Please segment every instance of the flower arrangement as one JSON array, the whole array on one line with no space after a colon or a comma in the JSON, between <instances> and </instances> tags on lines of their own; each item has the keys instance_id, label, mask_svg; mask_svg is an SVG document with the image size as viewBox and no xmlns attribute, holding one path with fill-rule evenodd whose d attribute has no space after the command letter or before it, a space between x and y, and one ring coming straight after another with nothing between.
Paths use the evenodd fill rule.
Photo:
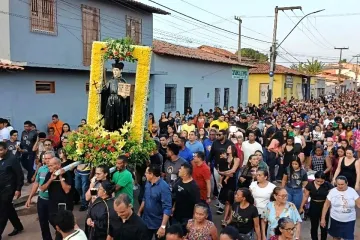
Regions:
<instances>
[{"instance_id":1,"label":"flower arrangement","mask_svg":"<svg viewBox=\"0 0 360 240\"><path fill-rule=\"evenodd\" d=\"M104 164L110 166L115 166L116 160L119 155L127 155L129 158L129 165L133 166L140 164L144 161L149 159L149 155L156 147L155 142L147 134L141 144L131 139L132 133L131 124L126 122L121 130L113 132L109 132L100 126L95 127L88 125L83 126L78 130L73 132L68 136L69 142L65 147L65 150L69 158L75 161L84 161L85 163L89 163L94 167Z\"/></svg>"},{"instance_id":2,"label":"flower arrangement","mask_svg":"<svg viewBox=\"0 0 360 240\"><path fill-rule=\"evenodd\" d=\"M133 45L133 41L131 38L127 37L126 38L120 39L110 39L112 38L105 39L106 47L105 47L101 49L105 52L104 53L103 57L105 61L110 59L114 59L116 61L120 61L135 62L136 60L133 55L134 47L130 46Z\"/></svg>"},{"instance_id":3,"label":"flower arrangement","mask_svg":"<svg viewBox=\"0 0 360 240\"><path fill-rule=\"evenodd\" d=\"M146 46L136 46L135 44L133 51L133 55L137 60L137 64L134 96L132 120L132 138L140 143L144 138L144 131L146 119L146 111L149 93L149 80L151 64L151 56L152 52L150 47ZM87 118L88 125L94 126L98 125L101 118L100 109L100 97L98 93L98 88L102 85L103 77L103 55L107 52L103 52L107 45L107 42L102 42L94 41L92 49L92 55L90 79Z\"/></svg>"}]
</instances>

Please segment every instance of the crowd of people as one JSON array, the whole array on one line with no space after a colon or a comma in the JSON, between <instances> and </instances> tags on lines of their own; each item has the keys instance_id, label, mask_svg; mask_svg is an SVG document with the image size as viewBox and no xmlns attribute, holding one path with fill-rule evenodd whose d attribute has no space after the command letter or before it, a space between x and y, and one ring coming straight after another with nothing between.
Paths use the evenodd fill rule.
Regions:
<instances>
[{"instance_id":1,"label":"crowd of people","mask_svg":"<svg viewBox=\"0 0 360 240\"><path fill-rule=\"evenodd\" d=\"M8 120L0 119L0 182L0 207L4 214L0 216L0 233L2 233L9 219L15 229L10 235L16 235L22 231L23 227L11 202L14 197L19 197L24 178L20 163L27 173L27 184L33 184L26 206L30 206L33 197L39 189L37 205L39 221L43 239L52 239L50 225L56 229L55 239L88 239L95 240L157 239L180 240L237 239L288 240L301 239L301 223L309 217L311 224L311 239L318 239L325 240L329 235L336 239L355 239L356 208L360 206L359 190L360 186L360 101L357 92L350 92L334 97L329 101L324 97L308 100L278 99L269 106L265 104L234 107L205 111L201 109L195 114L190 107L184 114L162 113L158 121L150 112L147 127L157 146L151 153L150 159L134 170L127 168L128 158L124 155L118 156L115 173L110 173L109 166L102 165L94 169L85 164L80 165L73 171L66 172L61 169L71 163L62 147L67 144L67 135L71 132L69 124L63 123L55 113L46 133L38 132L35 125L29 121L24 122L24 128L19 141L17 131L12 129ZM67 221L63 219L74 218L72 211L78 201L80 205L79 211L87 211L84 233L78 226L75 220ZM213 214L222 215L221 227L213 223ZM211 211L215 200L216 212ZM83 119L79 127L87 122ZM140 208L133 208L138 203Z\"/></svg>"}]
</instances>

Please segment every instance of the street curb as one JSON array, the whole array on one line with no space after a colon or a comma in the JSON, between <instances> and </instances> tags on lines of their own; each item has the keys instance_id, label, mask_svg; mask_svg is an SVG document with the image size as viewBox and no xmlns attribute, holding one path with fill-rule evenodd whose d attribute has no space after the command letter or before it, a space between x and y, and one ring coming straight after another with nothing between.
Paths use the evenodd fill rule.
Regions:
<instances>
[{"instance_id":1,"label":"street curb","mask_svg":"<svg viewBox=\"0 0 360 240\"><path fill-rule=\"evenodd\" d=\"M29 194L23 196L22 195L19 199L13 200L13 204L15 209L19 208L20 207L24 206L29 196ZM37 196L38 195L37 191L34 196Z\"/></svg>"}]
</instances>

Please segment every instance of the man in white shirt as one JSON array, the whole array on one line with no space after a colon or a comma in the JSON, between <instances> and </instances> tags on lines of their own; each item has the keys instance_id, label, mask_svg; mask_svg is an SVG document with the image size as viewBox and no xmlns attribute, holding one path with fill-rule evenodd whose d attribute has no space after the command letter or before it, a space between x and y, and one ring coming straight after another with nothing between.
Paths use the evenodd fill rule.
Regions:
<instances>
[{"instance_id":1,"label":"man in white shirt","mask_svg":"<svg viewBox=\"0 0 360 240\"><path fill-rule=\"evenodd\" d=\"M330 113L328 117L324 120L324 124L326 128L328 126L330 122L333 123L334 123L334 114L332 113Z\"/></svg>"},{"instance_id":2,"label":"man in white shirt","mask_svg":"<svg viewBox=\"0 0 360 240\"><path fill-rule=\"evenodd\" d=\"M0 141L3 142L7 142L5 141L10 140L10 133L9 131L5 126L6 121L7 123L6 119L0 118Z\"/></svg>"},{"instance_id":3,"label":"man in white shirt","mask_svg":"<svg viewBox=\"0 0 360 240\"><path fill-rule=\"evenodd\" d=\"M250 132L248 136L248 140L243 142L242 145L242 149L244 154L244 158L243 165L244 167L246 165L250 156L251 155L255 153L255 151L260 150L262 153L263 151L262 146L257 142L255 141L256 137L255 133L254 132Z\"/></svg>"},{"instance_id":4,"label":"man in white shirt","mask_svg":"<svg viewBox=\"0 0 360 240\"><path fill-rule=\"evenodd\" d=\"M61 235L63 240L87 240L86 234L80 229L78 227L76 223L75 222L75 218L72 212L66 210L62 210L57 213L54 219L54 224L56 229ZM55 238L55 240L59 240L61 239Z\"/></svg>"}]
</instances>

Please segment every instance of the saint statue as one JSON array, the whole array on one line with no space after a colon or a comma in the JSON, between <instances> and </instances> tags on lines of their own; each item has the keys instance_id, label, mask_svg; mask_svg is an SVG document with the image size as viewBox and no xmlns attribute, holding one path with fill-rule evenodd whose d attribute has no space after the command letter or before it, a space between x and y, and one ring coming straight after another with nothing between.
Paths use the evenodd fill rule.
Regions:
<instances>
[{"instance_id":1,"label":"saint statue","mask_svg":"<svg viewBox=\"0 0 360 240\"><path fill-rule=\"evenodd\" d=\"M109 81L105 82L100 92L101 96L101 113L104 119L104 128L109 131L114 131L119 130L126 121L130 121L130 94L131 84L127 84L126 80L122 76L122 72L124 65L122 62L115 61L115 64L112 64L112 68L113 76Z\"/></svg>"}]
</instances>

